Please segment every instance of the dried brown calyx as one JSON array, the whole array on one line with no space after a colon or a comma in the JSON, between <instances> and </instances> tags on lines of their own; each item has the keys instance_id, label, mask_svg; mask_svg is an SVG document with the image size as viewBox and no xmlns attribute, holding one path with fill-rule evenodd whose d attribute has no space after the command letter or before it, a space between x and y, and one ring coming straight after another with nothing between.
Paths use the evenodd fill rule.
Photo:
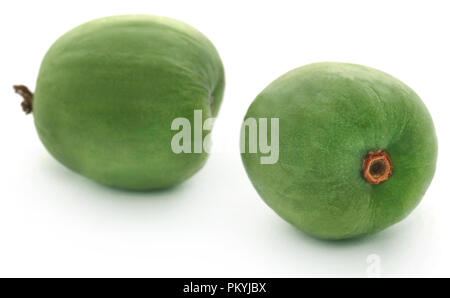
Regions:
<instances>
[{"instance_id":1,"label":"dried brown calyx","mask_svg":"<svg viewBox=\"0 0 450 298\"><path fill-rule=\"evenodd\" d=\"M20 95L22 96L23 100L21 104L23 111L27 114L31 113L33 109L33 94L26 86L22 85L14 85L13 87L15 92Z\"/></svg>"},{"instance_id":2,"label":"dried brown calyx","mask_svg":"<svg viewBox=\"0 0 450 298\"><path fill-rule=\"evenodd\" d=\"M386 152L382 150L372 151L368 153L365 157L363 161L362 170L363 176L368 183L376 185L388 180L392 173L392 164L391 160L389 156Z\"/></svg>"}]
</instances>

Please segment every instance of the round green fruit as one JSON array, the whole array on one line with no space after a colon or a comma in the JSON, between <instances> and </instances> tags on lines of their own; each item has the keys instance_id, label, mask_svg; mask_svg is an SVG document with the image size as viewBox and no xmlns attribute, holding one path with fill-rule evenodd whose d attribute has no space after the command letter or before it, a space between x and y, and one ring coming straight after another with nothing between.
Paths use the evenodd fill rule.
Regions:
<instances>
[{"instance_id":1,"label":"round green fruit","mask_svg":"<svg viewBox=\"0 0 450 298\"><path fill-rule=\"evenodd\" d=\"M340 63L316 63L293 70L277 79L260 93L248 109L245 119L279 118L279 133L273 135L279 139L279 157L276 163L261 163L261 158L267 154L243 152L242 159L249 178L259 194L268 205L285 220L307 233L319 238L330 239L344 239L378 232L405 218L418 204L432 180L437 158L437 141L432 120L424 104L414 91L392 76L377 70L359 65ZM244 149L251 140L247 132L241 140L245 141Z\"/></svg>"},{"instance_id":2,"label":"round green fruit","mask_svg":"<svg viewBox=\"0 0 450 298\"><path fill-rule=\"evenodd\" d=\"M58 39L47 52L41 64L34 97L22 86L16 86L16 90L26 98L23 104L25 112L33 111L37 131L44 145L55 158L69 168L96 181L112 186L129 189L144 190L168 187L180 183L198 171L206 161L207 153L175 154L171 148L171 140L174 134L170 125L175 118L184 117L194 124L194 110L201 110L204 118L216 117L221 103L224 89L224 72L220 57L211 42L197 30L179 21L163 17L142 15L130 15L101 18L84 24L70 31Z\"/></svg>"}]
</instances>

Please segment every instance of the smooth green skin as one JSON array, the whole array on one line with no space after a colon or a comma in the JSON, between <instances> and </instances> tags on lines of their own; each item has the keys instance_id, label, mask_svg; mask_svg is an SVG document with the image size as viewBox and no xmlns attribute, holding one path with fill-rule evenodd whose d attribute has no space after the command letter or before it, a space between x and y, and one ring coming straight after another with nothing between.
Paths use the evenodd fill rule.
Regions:
<instances>
[{"instance_id":1,"label":"smooth green skin","mask_svg":"<svg viewBox=\"0 0 450 298\"><path fill-rule=\"evenodd\" d=\"M139 190L165 188L182 182L198 171L206 161L207 153L185 154L174 154L171 149L171 140L176 131L171 131L171 123L175 118L184 117L190 120L193 127L194 109L203 110L203 119L217 115L222 99L224 88L224 71L219 55L210 41L195 29L179 21L163 17L143 15L131 15L102 18L86 23L70 31L58 39L48 51L41 65L34 98L33 109L36 128L41 139L48 151L65 166L94 180L111 186Z\"/></svg>"},{"instance_id":2,"label":"smooth green skin","mask_svg":"<svg viewBox=\"0 0 450 298\"><path fill-rule=\"evenodd\" d=\"M373 233L382 230L403 219L417 206L430 183L434 174L437 156L437 141L431 117L420 98L408 87L398 80L383 72L359 65L340 63L316 63L292 70L276 80L260 93L249 108L245 118L279 117L280 161L272 165L260 164L261 154L243 153L242 159L249 177L257 191L266 203L284 219L308 234L325 239L344 239ZM390 179L378 185L371 185L363 178L361 169L363 159L368 151L382 149L390 155L393 165L393 173Z\"/></svg>"}]
</instances>

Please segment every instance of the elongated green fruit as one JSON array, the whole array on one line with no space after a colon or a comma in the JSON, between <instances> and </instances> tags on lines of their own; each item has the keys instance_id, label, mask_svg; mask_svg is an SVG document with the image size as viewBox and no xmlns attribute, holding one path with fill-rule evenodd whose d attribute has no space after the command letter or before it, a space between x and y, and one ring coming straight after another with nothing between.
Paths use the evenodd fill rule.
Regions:
<instances>
[{"instance_id":1,"label":"elongated green fruit","mask_svg":"<svg viewBox=\"0 0 450 298\"><path fill-rule=\"evenodd\" d=\"M207 157L207 153L185 154L175 154L171 149L171 139L175 133L170 129L174 118L183 117L193 122L194 110L201 110L204 118L217 116L224 90L224 71L219 55L210 41L195 29L181 22L169 18L143 15L109 17L95 20L82 25L65 34L52 45L42 63L33 100L21 85L15 89L25 97L24 110L33 112L38 133L47 150L64 165L92 179L108 185L124 188L142 190L168 187L181 182L190 177L202 167Z\"/></svg>"},{"instance_id":2,"label":"elongated green fruit","mask_svg":"<svg viewBox=\"0 0 450 298\"><path fill-rule=\"evenodd\" d=\"M403 219L416 207L431 182L435 169L437 154L437 141L431 117L421 99L408 87L398 80L383 72L359 65L339 63L316 63L293 70L277 79L259 94L248 110L245 118L279 118L279 160L273 164L261 164L260 158L265 154L242 153L242 159L250 180L264 201L284 219L305 232L320 238L331 239L344 239L373 233L382 230ZM250 142L248 133L244 142Z\"/></svg>"}]
</instances>

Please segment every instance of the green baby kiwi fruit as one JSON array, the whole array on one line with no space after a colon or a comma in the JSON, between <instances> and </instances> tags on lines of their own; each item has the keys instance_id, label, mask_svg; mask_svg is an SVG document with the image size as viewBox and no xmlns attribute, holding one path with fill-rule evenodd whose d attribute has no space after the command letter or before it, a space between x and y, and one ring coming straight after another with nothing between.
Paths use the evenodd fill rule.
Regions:
<instances>
[{"instance_id":1,"label":"green baby kiwi fruit","mask_svg":"<svg viewBox=\"0 0 450 298\"><path fill-rule=\"evenodd\" d=\"M93 180L115 187L138 190L145 190L169 187L188 179L204 165L208 153L176 154L171 150L171 139L175 133L170 129L174 118L185 117L193 124L194 110L201 110L204 118L215 117L221 104L224 88L224 71L221 60L213 44L201 33L187 24L170 18L144 15L129 15L102 18L81 25L60 37L51 47L45 56L41 65L34 95L24 86L15 86L16 91L24 97L23 107L26 113L33 112L36 128L40 138L50 153L65 166Z\"/></svg>"},{"instance_id":2,"label":"green baby kiwi fruit","mask_svg":"<svg viewBox=\"0 0 450 298\"><path fill-rule=\"evenodd\" d=\"M417 206L432 180L437 160L437 140L432 120L424 104L415 92L395 78L381 71L360 65L341 63L315 63L290 71L273 82L258 95L249 108L244 119L279 118L279 157L277 162L270 164L261 163L262 153L243 152L241 156L249 178L263 200L281 217L301 230L316 237L326 239L342 239L371 234L382 230L402 220ZM250 134L246 133L242 140L248 143Z\"/></svg>"}]
</instances>

